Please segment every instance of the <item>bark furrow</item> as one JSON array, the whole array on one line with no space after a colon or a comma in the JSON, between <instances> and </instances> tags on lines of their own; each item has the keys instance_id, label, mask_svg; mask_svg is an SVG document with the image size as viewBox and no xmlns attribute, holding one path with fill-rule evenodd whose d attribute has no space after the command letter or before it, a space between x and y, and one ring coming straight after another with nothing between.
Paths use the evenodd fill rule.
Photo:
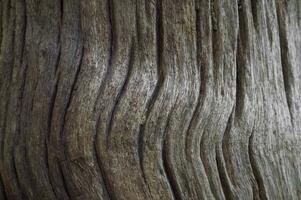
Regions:
<instances>
[{"instance_id":1,"label":"bark furrow","mask_svg":"<svg viewBox=\"0 0 301 200\"><path fill-rule=\"evenodd\" d=\"M13 199L141 200L252 199L299 199L301 195L301 103L301 4L299 0L150 0L89 0L0 0L0 199Z\"/></svg>"}]
</instances>

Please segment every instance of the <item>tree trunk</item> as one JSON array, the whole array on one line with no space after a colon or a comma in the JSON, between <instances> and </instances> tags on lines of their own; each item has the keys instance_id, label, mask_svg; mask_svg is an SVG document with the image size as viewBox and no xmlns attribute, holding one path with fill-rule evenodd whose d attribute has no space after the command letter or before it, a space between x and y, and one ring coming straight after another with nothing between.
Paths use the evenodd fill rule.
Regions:
<instances>
[{"instance_id":1,"label":"tree trunk","mask_svg":"<svg viewBox=\"0 0 301 200\"><path fill-rule=\"evenodd\" d=\"M32 200L64 199L87 200L156 200L241 199L298 200L301 196L301 0L81 0L0 0L0 40L1 44L0 65L0 199Z\"/></svg>"}]
</instances>

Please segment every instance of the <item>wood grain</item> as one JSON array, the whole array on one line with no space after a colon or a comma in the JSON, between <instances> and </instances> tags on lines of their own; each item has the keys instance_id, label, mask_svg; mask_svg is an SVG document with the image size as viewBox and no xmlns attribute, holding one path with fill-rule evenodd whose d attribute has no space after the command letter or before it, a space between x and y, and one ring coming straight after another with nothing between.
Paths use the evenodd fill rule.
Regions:
<instances>
[{"instance_id":1,"label":"wood grain","mask_svg":"<svg viewBox=\"0 0 301 200\"><path fill-rule=\"evenodd\" d=\"M301 67L301 4L299 0L136 0L0 0L0 200L46 199L152 200L242 199L297 200L301 198Z\"/></svg>"}]
</instances>

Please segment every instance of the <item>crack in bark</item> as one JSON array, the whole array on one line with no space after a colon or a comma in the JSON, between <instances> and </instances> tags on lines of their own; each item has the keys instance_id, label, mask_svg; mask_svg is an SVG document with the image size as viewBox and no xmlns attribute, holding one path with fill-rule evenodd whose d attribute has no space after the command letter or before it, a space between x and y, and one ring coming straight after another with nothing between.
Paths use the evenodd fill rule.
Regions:
<instances>
[{"instance_id":1,"label":"crack in bark","mask_svg":"<svg viewBox=\"0 0 301 200\"><path fill-rule=\"evenodd\" d=\"M112 111L111 111L109 120L107 133L106 136L106 140L107 150L109 147L109 141L110 133L112 128L113 120L116 110L121 99L124 94L128 84L129 80L131 76L134 62L136 49L136 45L134 40L132 37L132 42L131 47L129 51L129 55L128 68L125 76L125 80L123 81L121 89L119 90L115 101L113 107Z\"/></svg>"},{"instance_id":2,"label":"crack in bark","mask_svg":"<svg viewBox=\"0 0 301 200\"><path fill-rule=\"evenodd\" d=\"M45 139L45 158L47 174L50 181L50 185L54 195L57 199L57 195L54 189L50 179L49 164L49 150L48 145L49 147L49 142L51 130L51 125L53 116L53 112L57 95L58 90L59 80L60 76L58 74L58 78L57 76L53 87L53 91L51 97L50 96L49 111L47 112L48 114L48 123L47 121L48 128L47 133Z\"/></svg>"},{"instance_id":3,"label":"crack in bark","mask_svg":"<svg viewBox=\"0 0 301 200\"><path fill-rule=\"evenodd\" d=\"M258 28L258 21L257 6L257 1L259 0L250 0L251 4L251 11L253 19L253 23L256 30L258 30L259 26Z\"/></svg>"},{"instance_id":4,"label":"crack in bark","mask_svg":"<svg viewBox=\"0 0 301 200\"><path fill-rule=\"evenodd\" d=\"M113 50L116 50L115 41L116 36L114 36L115 32L114 13L114 7L113 0L107 0L107 6L109 19L110 31L110 46L108 54L109 54L108 57L107 69L102 82L99 89L93 109L93 111L96 111L97 109L97 102L99 102L99 100L104 90L105 84L108 80L109 76L112 72L112 67L113 59L115 55L115 51ZM97 124L99 124L100 117L97 121Z\"/></svg>"},{"instance_id":5,"label":"crack in bark","mask_svg":"<svg viewBox=\"0 0 301 200\"><path fill-rule=\"evenodd\" d=\"M78 81L81 70L82 63L84 55L84 46L82 46L79 63L76 69L75 76L71 86L71 92L68 98L68 99L65 110L64 111L63 117L63 121L62 125L60 129L60 134L61 138L63 138L63 144L65 140L63 137L62 137L63 135L66 119L67 114L73 97L73 93L77 90L76 85ZM64 156L66 156L67 155L65 151ZM65 157L62 159L64 160L67 158Z\"/></svg>"},{"instance_id":6,"label":"crack in bark","mask_svg":"<svg viewBox=\"0 0 301 200\"><path fill-rule=\"evenodd\" d=\"M290 50L288 46L289 45L287 31L285 24L286 16L282 15L285 10L285 5L279 4L281 5L277 4L277 13L278 29L280 46L281 58L281 65L283 82L284 86L284 90L287 104L289 113L290 115L290 120L293 127L294 125L294 120L292 112L293 112L292 103L291 90L292 92L292 86L294 82L293 73L293 69L291 61L289 58L289 52Z\"/></svg>"},{"instance_id":7,"label":"crack in bark","mask_svg":"<svg viewBox=\"0 0 301 200\"><path fill-rule=\"evenodd\" d=\"M2 200L8 200L8 198L6 194L5 188L3 182L3 180L0 172L0 196L1 194L0 198L1 197L5 198Z\"/></svg>"},{"instance_id":8,"label":"crack in bark","mask_svg":"<svg viewBox=\"0 0 301 200\"><path fill-rule=\"evenodd\" d=\"M81 49L80 54L80 58L79 63L76 68L76 70L72 84L70 90L71 91L67 101L66 107L63 114L63 121L59 130L59 134L63 145L65 144L65 140L64 129L66 121L67 114L73 97L73 94L76 90L76 85L78 81L81 70L84 54L84 46L82 46ZM63 148L63 157L60 157L59 160L59 164L58 164L60 171L62 175L63 184L65 188L64 189L67 195L71 198L71 193L67 184L66 183L66 178L68 178L68 175L67 175L65 170L63 170L63 165L65 165L67 152L66 153L66 148Z\"/></svg>"},{"instance_id":9,"label":"crack in bark","mask_svg":"<svg viewBox=\"0 0 301 200\"><path fill-rule=\"evenodd\" d=\"M222 142L220 149L219 148L217 145L215 149L216 153L216 161L219 175L222 188L224 194L226 199L237 199L237 197L233 194L231 186L231 181L229 180L227 168L226 164L224 160L225 156L225 140L229 139L227 137L231 130L233 121L233 117L235 114L235 106L233 106L232 110L227 122L226 128L223 135Z\"/></svg>"},{"instance_id":10,"label":"crack in bark","mask_svg":"<svg viewBox=\"0 0 301 200\"><path fill-rule=\"evenodd\" d=\"M105 192L106 190L107 195L110 200L117 200L116 195L115 197L114 191L110 185L110 184L105 175L105 170L104 170L102 161L100 160L99 156L96 155L96 159L98 166L100 170L100 174L102 178L104 186ZM97 151L97 144L95 139L94 141L94 147L96 153Z\"/></svg>"},{"instance_id":11,"label":"crack in bark","mask_svg":"<svg viewBox=\"0 0 301 200\"><path fill-rule=\"evenodd\" d=\"M260 199L264 200L268 200L269 199L267 194L266 189L264 184L262 175L261 175L257 165L255 156L253 155L254 153L252 149L252 145L254 136L254 127L251 134L251 135L249 139L248 148L249 146L249 155L252 171L258 186Z\"/></svg>"},{"instance_id":12,"label":"crack in bark","mask_svg":"<svg viewBox=\"0 0 301 200\"><path fill-rule=\"evenodd\" d=\"M8 46L9 49L4 52L1 52L2 57L7 57L6 56L11 60L6 60L2 61L4 65L2 65L2 67L6 64L7 69L9 69L8 73L6 77L9 77L6 84L0 85L4 87L4 88L0 87L0 96L3 90L5 95L2 97L5 99L4 97L7 97L4 106L4 114L3 112L4 119L2 129L2 140L1 149L2 155L0 155L0 156L4 158L5 157L4 152L4 148L5 144L4 143L6 134L7 119L7 115L9 103L9 100L11 95L10 86L12 83L13 73L14 67L8 67L9 65L14 66L15 58L14 60L15 40L15 16L13 15L14 11L15 10L11 8L10 1L8 2L7 15L10 17L6 17L9 19L7 25L11 26L6 28L9 32L12 31L11 36L8 36L11 34L8 34L7 38L10 42L11 43L9 47ZM9 55L3 56L3 55L3 53L7 53ZM12 29L14 30L10 30L10 28ZM3 48L2 46L1 49Z\"/></svg>"},{"instance_id":13,"label":"crack in bark","mask_svg":"<svg viewBox=\"0 0 301 200\"><path fill-rule=\"evenodd\" d=\"M171 173L172 173L173 169L171 169L168 163L169 163L168 154L167 140L166 139L168 132L166 132L169 126L171 115L173 112L174 111L177 100L176 100L169 113L168 113L166 125L164 129L164 134L162 138L162 148L161 155L163 163L164 173L165 174L171 190L173 197L174 200L183 200L182 196L180 192L176 182L172 177L173 177ZM175 98L178 99L178 96Z\"/></svg>"},{"instance_id":14,"label":"crack in bark","mask_svg":"<svg viewBox=\"0 0 301 200\"><path fill-rule=\"evenodd\" d=\"M48 119L48 131L47 136L45 142L47 143L49 141L51 130L51 123L52 121L54 108L58 92L58 87L60 78L60 74L58 74L58 76L54 79L56 79L54 83L53 90L50 100L49 106Z\"/></svg>"},{"instance_id":15,"label":"crack in bark","mask_svg":"<svg viewBox=\"0 0 301 200\"><path fill-rule=\"evenodd\" d=\"M65 178L63 170L62 165L58 159L58 166L59 172L61 176L62 181L65 193L69 199L71 199L71 195L68 189L68 184L67 186L66 178Z\"/></svg>"},{"instance_id":16,"label":"crack in bark","mask_svg":"<svg viewBox=\"0 0 301 200\"><path fill-rule=\"evenodd\" d=\"M25 198L24 191L21 190L21 188L21 184L20 184L18 172L16 168L15 155L13 151L12 156L12 164L15 176L16 176L16 183L20 189L21 191L20 194L21 198L23 199Z\"/></svg>"},{"instance_id":17,"label":"crack in bark","mask_svg":"<svg viewBox=\"0 0 301 200\"><path fill-rule=\"evenodd\" d=\"M144 156L143 151L144 153L144 144L143 140L145 131L146 120L147 121L153 108L157 98L162 90L163 85L165 78L163 71L162 61L163 41L163 37L162 16L162 0L157 0L156 5L156 38L157 42L155 43L157 44L156 49L157 55L156 53L157 63L157 80L155 88L148 102L147 103L146 110L145 119L144 123L140 126L139 130L138 139L138 150L139 162L142 173L142 177L146 180L144 168L143 164Z\"/></svg>"}]
</instances>

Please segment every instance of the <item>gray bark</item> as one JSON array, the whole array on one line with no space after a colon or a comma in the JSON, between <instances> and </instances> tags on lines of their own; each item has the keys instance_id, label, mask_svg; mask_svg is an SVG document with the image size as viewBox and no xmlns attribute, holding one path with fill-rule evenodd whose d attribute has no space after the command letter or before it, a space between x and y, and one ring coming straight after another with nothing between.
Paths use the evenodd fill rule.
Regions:
<instances>
[{"instance_id":1,"label":"gray bark","mask_svg":"<svg viewBox=\"0 0 301 200\"><path fill-rule=\"evenodd\" d=\"M230 199L297 200L301 198L301 27L301 0L91 0L0 0L0 199L18 199L132 200L165 200Z\"/></svg>"}]
</instances>

